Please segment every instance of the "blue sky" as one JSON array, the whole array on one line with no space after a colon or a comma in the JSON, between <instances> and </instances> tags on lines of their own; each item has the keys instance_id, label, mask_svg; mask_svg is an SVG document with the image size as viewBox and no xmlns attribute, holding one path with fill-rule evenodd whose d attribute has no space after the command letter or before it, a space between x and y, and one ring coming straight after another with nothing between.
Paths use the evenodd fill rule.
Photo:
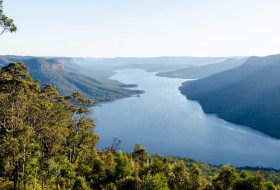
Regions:
<instances>
[{"instance_id":1,"label":"blue sky","mask_svg":"<svg viewBox=\"0 0 280 190\"><path fill-rule=\"evenodd\" d=\"M79 1L74 0L4 0L4 12L10 17L14 19L18 27L17 34L6 33L0 36L0 55L8 54L42 56L102 57L114 57L118 56L125 57L176 56L223 56L246 55L264 55L280 53L280 0L274 0L83 0Z\"/></svg>"}]
</instances>

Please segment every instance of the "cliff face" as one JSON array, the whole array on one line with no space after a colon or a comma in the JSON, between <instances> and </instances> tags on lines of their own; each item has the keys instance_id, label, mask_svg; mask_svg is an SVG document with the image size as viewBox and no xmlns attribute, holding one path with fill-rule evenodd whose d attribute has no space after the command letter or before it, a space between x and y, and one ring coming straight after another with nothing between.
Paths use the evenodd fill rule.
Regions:
<instances>
[{"instance_id":1,"label":"cliff face","mask_svg":"<svg viewBox=\"0 0 280 190\"><path fill-rule=\"evenodd\" d=\"M56 71L62 69L64 69L64 64L66 63L66 59L59 59L53 58L51 59L39 57L21 56L16 56L8 55L6 56L0 56L0 66L4 66L9 64L10 62L14 62L23 61L29 68L29 70L36 70L36 72L40 71L44 71L49 70ZM72 59L70 57L67 63L70 63Z\"/></svg>"},{"instance_id":2,"label":"cliff face","mask_svg":"<svg viewBox=\"0 0 280 190\"><path fill-rule=\"evenodd\" d=\"M55 71L57 70L64 69L64 63L57 60L52 61L50 60L51 61L46 61L41 64L40 68L43 70L51 70Z\"/></svg>"},{"instance_id":3,"label":"cliff face","mask_svg":"<svg viewBox=\"0 0 280 190\"><path fill-rule=\"evenodd\" d=\"M72 65L76 64L72 58L64 57L57 57L54 59L61 63L65 65L67 64Z\"/></svg>"}]
</instances>

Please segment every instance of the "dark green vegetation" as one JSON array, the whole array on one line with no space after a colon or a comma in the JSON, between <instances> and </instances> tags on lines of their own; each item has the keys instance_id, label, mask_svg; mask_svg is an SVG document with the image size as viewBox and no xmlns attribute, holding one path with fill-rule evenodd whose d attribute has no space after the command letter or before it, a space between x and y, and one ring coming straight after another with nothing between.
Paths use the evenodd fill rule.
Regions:
<instances>
[{"instance_id":1,"label":"dark green vegetation","mask_svg":"<svg viewBox=\"0 0 280 190\"><path fill-rule=\"evenodd\" d=\"M8 18L3 12L3 0L0 0L0 35L1 35L5 32L7 31L12 32L16 32L17 28L12 19Z\"/></svg>"},{"instance_id":2,"label":"dark green vegetation","mask_svg":"<svg viewBox=\"0 0 280 190\"><path fill-rule=\"evenodd\" d=\"M273 183L264 179L259 172L251 176L244 170L237 174L236 169L228 165L218 168L186 159L180 161L179 158L154 156L150 160L146 150L137 143L132 153L122 153L117 151L120 141L114 140L112 146L102 150L97 150L96 145L99 138L94 131L95 127L94 120L89 117L90 112L87 107L93 103L89 100L82 98L79 92L66 97L60 96L53 86L46 84L41 88L38 82L27 74L27 67L21 62L10 64L0 69L0 168L0 189L111 189L137 190L180 189L192 190L207 189L225 190L230 189L249 189L264 190L276 189Z\"/></svg>"},{"instance_id":3,"label":"dark green vegetation","mask_svg":"<svg viewBox=\"0 0 280 190\"><path fill-rule=\"evenodd\" d=\"M156 75L159 76L173 78L178 78L193 79L197 79L204 78L208 76L234 68L238 66L239 66L245 62L247 58L239 59L234 59L230 58L222 62L207 65L199 66L194 66L186 68L180 69L174 71L164 72L160 72Z\"/></svg>"},{"instance_id":4,"label":"dark green vegetation","mask_svg":"<svg viewBox=\"0 0 280 190\"><path fill-rule=\"evenodd\" d=\"M95 102L107 102L126 97L143 92L138 90L130 90L120 87L122 84L112 80L106 79L105 76L101 79L101 74L97 75L101 80L97 80L91 77L82 75L78 73L82 68L77 65L73 62L71 62L72 58L47 58L33 57L11 56L0 56L0 66L6 65L10 62L15 62L21 60L25 61L25 65L29 67L29 72L30 76L37 79L41 81L42 84L47 83L55 85L60 94L64 96L70 94L74 92L81 92L83 97L90 99ZM64 65L68 68L72 68L73 73L64 69ZM93 76L96 73L92 73Z\"/></svg>"},{"instance_id":5,"label":"dark green vegetation","mask_svg":"<svg viewBox=\"0 0 280 190\"><path fill-rule=\"evenodd\" d=\"M189 172L191 167L195 164L201 169L201 173L202 177L206 179L211 181L211 178L216 175L219 171L221 167L219 166L215 166L207 164L203 162L199 162L193 159L171 156L164 156L156 154L157 155L150 155L149 158L150 159L156 158L162 161L166 158L167 158L170 163L179 163L182 159L187 168L188 173ZM271 181L275 184L280 184L280 171L269 168L242 167L243 168L236 168L236 172L240 175L242 171L242 170L246 170L250 175L255 175L258 173L262 175L267 180Z\"/></svg>"},{"instance_id":6,"label":"dark green vegetation","mask_svg":"<svg viewBox=\"0 0 280 190\"><path fill-rule=\"evenodd\" d=\"M184 83L180 88L181 92L189 99L198 101L206 113L216 113L219 117L231 122L247 126L258 130L277 138L280 138L280 67L280 55L273 55L265 57L251 57L242 65L236 68L195 81Z\"/></svg>"}]
</instances>

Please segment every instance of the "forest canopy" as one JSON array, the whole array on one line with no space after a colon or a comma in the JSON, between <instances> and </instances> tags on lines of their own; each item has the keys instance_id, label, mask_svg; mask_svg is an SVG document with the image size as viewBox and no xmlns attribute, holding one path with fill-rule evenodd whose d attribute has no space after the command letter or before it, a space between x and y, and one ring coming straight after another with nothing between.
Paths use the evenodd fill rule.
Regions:
<instances>
[{"instance_id":1,"label":"forest canopy","mask_svg":"<svg viewBox=\"0 0 280 190\"><path fill-rule=\"evenodd\" d=\"M96 148L99 137L95 133L95 122L90 116L91 111L88 107L92 105L91 101L82 97L80 92L75 92L71 95L65 97L60 95L54 86L47 84L40 86L40 82L28 75L28 67L22 62L13 62L0 69L0 189L72 189L79 190L96 189L101 190L105 189L136 190L167 190L171 189L180 190L188 190L213 189L224 190L233 189L272 190L276 188L273 182L266 180L259 172L251 175L243 169L239 174L229 164L213 170L218 173L212 176L205 176L196 163L186 166L186 161L167 157L149 157L145 148L136 143L133 153L123 153L117 150L118 140L110 147L100 150ZM7 31L13 32L17 29L12 20L5 16L3 12L3 1L0 0L0 35ZM278 183L277 179L273 180Z\"/></svg>"},{"instance_id":2,"label":"forest canopy","mask_svg":"<svg viewBox=\"0 0 280 190\"><path fill-rule=\"evenodd\" d=\"M272 181L267 181L258 173L251 175L243 169L239 174L231 165L222 166L213 176L205 176L196 163L186 166L186 162L182 160L171 160L167 157L148 157L147 150L136 143L133 153L123 153L117 150L115 144L103 150L97 150L96 145L99 138L94 132L95 126L94 120L89 116L90 112L87 106L92 104L90 100L84 99L78 91L67 97L60 96L53 85L46 84L41 88L38 80L31 78L27 73L28 69L23 62L14 62L0 69L0 189L101 189L133 189L138 190L167 189L185 189L189 190L214 189L277 189ZM117 146L120 141L116 140Z\"/></svg>"}]
</instances>

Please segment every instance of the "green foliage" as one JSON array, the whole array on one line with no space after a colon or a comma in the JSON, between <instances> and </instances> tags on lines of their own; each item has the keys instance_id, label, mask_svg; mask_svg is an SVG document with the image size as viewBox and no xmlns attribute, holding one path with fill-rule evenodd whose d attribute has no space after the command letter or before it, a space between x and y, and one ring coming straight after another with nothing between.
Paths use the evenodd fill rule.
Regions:
<instances>
[{"instance_id":1,"label":"green foliage","mask_svg":"<svg viewBox=\"0 0 280 190\"><path fill-rule=\"evenodd\" d=\"M0 27L2 30L1 32L0 30L0 35L7 31L12 32L16 32L17 28L13 21L13 19L9 19L3 12L3 0L0 0Z\"/></svg>"},{"instance_id":2,"label":"green foliage","mask_svg":"<svg viewBox=\"0 0 280 190\"><path fill-rule=\"evenodd\" d=\"M258 173L262 175L265 179L271 181L275 184L280 184L280 171L278 170L269 169L259 168L249 168L248 167L244 168L248 173L248 174L252 175L256 175Z\"/></svg>"},{"instance_id":3,"label":"green foliage","mask_svg":"<svg viewBox=\"0 0 280 190\"><path fill-rule=\"evenodd\" d=\"M263 177L258 173L257 172L256 176L248 176L244 179L241 178L236 181L233 185L233 189L236 190L240 190L244 189L249 190L258 190L271 189L275 188L274 184L269 182L265 183L265 181Z\"/></svg>"},{"instance_id":4,"label":"green foliage","mask_svg":"<svg viewBox=\"0 0 280 190\"><path fill-rule=\"evenodd\" d=\"M197 190L201 189L202 185L201 180L201 171L196 164L194 164L190 171L189 177L190 185L189 183L189 188L192 190Z\"/></svg>"},{"instance_id":5,"label":"green foliage","mask_svg":"<svg viewBox=\"0 0 280 190\"><path fill-rule=\"evenodd\" d=\"M141 189L144 190L153 190L157 189L158 190L167 190L169 189L167 181L167 178L161 173L157 173L157 174L153 176L154 175L149 174L145 177L144 177Z\"/></svg>"},{"instance_id":6,"label":"green foliage","mask_svg":"<svg viewBox=\"0 0 280 190\"><path fill-rule=\"evenodd\" d=\"M190 168L195 164L200 168L202 173L201 172L202 177L208 180L209 182L219 171L220 167L218 166L214 166L207 164L203 162L199 162L193 159L171 156L162 156L157 154L155 155L149 155L149 159L151 159L155 157L162 161L166 160L166 161L171 163L180 162L180 160L183 160L187 168L187 171L190 172ZM245 171L246 175L255 175L259 172L265 179L271 181L275 184L280 184L280 171L278 170L261 168L245 167L243 168L236 168L236 172L242 176L242 174L243 176Z\"/></svg>"},{"instance_id":7,"label":"green foliage","mask_svg":"<svg viewBox=\"0 0 280 190\"><path fill-rule=\"evenodd\" d=\"M153 158L151 161L150 168L149 166L152 175L155 175L156 174L165 172L165 168L166 168L163 162L161 161L157 158Z\"/></svg>"},{"instance_id":8,"label":"green foliage","mask_svg":"<svg viewBox=\"0 0 280 190\"><path fill-rule=\"evenodd\" d=\"M117 186L119 190L140 190L142 181L139 178L131 177L132 176L124 178L117 182Z\"/></svg>"},{"instance_id":9,"label":"green foliage","mask_svg":"<svg viewBox=\"0 0 280 190\"><path fill-rule=\"evenodd\" d=\"M145 148L141 147L140 144L136 144L134 149L132 153L133 159L141 165L139 166L143 166L147 161L148 155L148 153Z\"/></svg>"},{"instance_id":10,"label":"green foliage","mask_svg":"<svg viewBox=\"0 0 280 190\"><path fill-rule=\"evenodd\" d=\"M78 73L70 72L63 68L67 66L61 62L59 58L51 58L53 59L37 57L11 56L0 56L0 65L7 65L11 62L22 60L26 63L24 64L29 67L29 75L34 78L38 79L43 84L47 83L55 86L57 91L63 96L66 96L75 92L80 92L83 97L90 99L94 102L110 102L122 98L131 96L135 94L143 93L143 91L126 89L119 86L121 84L113 80L101 78L96 79L95 76L90 75L90 77Z\"/></svg>"},{"instance_id":11,"label":"green foliage","mask_svg":"<svg viewBox=\"0 0 280 190\"><path fill-rule=\"evenodd\" d=\"M105 164L103 160L101 160L98 156L97 158L93 160L92 167L92 172L90 176L89 176L90 178L93 182L92 186L99 186L104 181L106 176L105 169Z\"/></svg>"},{"instance_id":12,"label":"green foliage","mask_svg":"<svg viewBox=\"0 0 280 190\"><path fill-rule=\"evenodd\" d=\"M73 187L74 190L84 190L91 189L87 186L86 181L83 177L79 176L75 179L75 181Z\"/></svg>"},{"instance_id":13,"label":"green foliage","mask_svg":"<svg viewBox=\"0 0 280 190\"><path fill-rule=\"evenodd\" d=\"M248 172L245 170L241 170L240 175L240 176L242 179L246 179L248 176Z\"/></svg>"},{"instance_id":14,"label":"green foliage","mask_svg":"<svg viewBox=\"0 0 280 190\"><path fill-rule=\"evenodd\" d=\"M114 160L114 155L109 151L105 156L104 160L105 164L105 170L107 178L109 178L110 181L113 181L115 174L116 162Z\"/></svg>"},{"instance_id":15,"label":"green foliage","mask_svg":"<svg viewBox=\"0 0 280 190\"><path fill-rule=\"evenodd\" d=\"M133 171L126 154L124 154L121 152L119 152L117 156L116 163L117 163L116 170L116 178L119 179L124 178L132 174Z\"/></svg>"},{"instance_id":16,"label":"green foliage","mask_svg":"<svg viewBox=\"0 0 280 190\"><path fill-rule=\"evenodd\" d=\"M215 178L213 180L213 186L217 189L226 190L231 189L233 185L236 181L238 177L236 172L235 169L228 164L229 165L223 166L221 167L219 172Z\"/></svg>"},{"instance_id":17,"label":"green foliage","mask_svg":"<svg viewBox=\"0 0 280 190\"><path fill-rule=\"evenodd\" d=\"M74 162L80 159L80 161L87 160L93 156L98 137L94 132L94 124L92 119L88 117L89 111L86 106L91 102L74 94L75 104L71 101L67 101L57 92L53 86L46 84L41 90L38 81L31 78L27 73L28 69L21 61L17 63L12 63L0 70L0 124L1 128L0 135L1 149L0 153L1 169L0 176L5 176L6 181L12 180L16 187L19 183L25 187L36 186L40 183L44 186L52 187L52 185L70 187L76 175L75 170ZM74 135L75 143L72 142Z\"/></svg>"},{"instance_id":18,"label":"green foliage","mask_svg":"<svg viewBox=\"0 0 280 190\"><path fill-rule=\"evenodd\" d=\"M176 163L174 164L173 171L173 178L171 178L171 183L173 188L171 189L187 189L187 188L189 184L189 175L187 171L187 169L183 161L181 160L178 164Z\"/></svg>"},{"instance_id":19,"label":"green foliage","mask_svg":"<svg viewBox=\"0 0 280 190\"><path fill-rule=\"evenodd\" d=\"M187 168L187 171L190 172L190 168L195 164L200 168L202 173L201 172L202 177L208 179L206 180L210 180L210 177L215 175L219 170L219 167L215 166L212 166L203 162L199 162L193 159L188 158L184 158L172 156L162 156L157 154L155 155L151 155L150 154L149 159L151 159L155 157L165 162L178 163L179 163L182 159ZM164 161L165 160L167 161Z\"/></svg>"},{"instance_id":20,"label":"green foliage","mask_svg":"<svg viewBox=\"0 0 280 190\"><path fill-rule=\"evenodd\" d=\"M272 183L274 182L269 181L267 182L265 182L264 185L265 189L270 190L277 190L274 184Z\"/></svg>"},{"instance_id":21,"label":"green foliage","mask_svg":"<svg viewBox=\"0 0 280 190\"><path fill-rule=\"evenodd\" d=\"M0 69L0 189L72 189L81 190L94 189L101 190L106 189L119 190L150 190L159 189L166 190L170 189L181 190L216 189L230 189L275 190L275 185L270 181L266 181L262 175L253 170L241 170L239 177L235 169L229 166L222 166L218 172L219 167L215 167L186 158L171 157L156 155L148 156L146 149L137 144L131 154L116 151L120 142L119 138L114 138L111 148L96 151L96 147L99 137L94 133L95 125L94 120L89 116L90 112L88 107L92 102L82 97L79 91L65 98L59 95L53 85L45 84L41 89L38 82L27 74L28 68L21 62L16 62ZM277 177L278 173L270 173L266 172L266 177Z\"/></svg>"}]
</instances>

